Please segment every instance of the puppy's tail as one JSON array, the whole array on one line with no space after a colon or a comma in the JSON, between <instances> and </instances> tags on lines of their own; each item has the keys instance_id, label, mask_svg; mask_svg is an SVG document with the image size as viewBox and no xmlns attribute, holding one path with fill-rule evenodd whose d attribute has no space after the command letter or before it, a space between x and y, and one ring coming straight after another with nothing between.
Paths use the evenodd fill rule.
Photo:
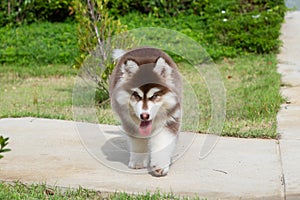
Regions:
<instances>
[{"instance_id":1,"label":"puppy's tail","mask_svg":"<svg viewBox=\"0 0 300 200\"><path fill-rule=\"evenodd\" d=\"M114 61L117 61L127 52L121 49L114 49L112 53L112 56Z\"/></svg>"}]
</instances>

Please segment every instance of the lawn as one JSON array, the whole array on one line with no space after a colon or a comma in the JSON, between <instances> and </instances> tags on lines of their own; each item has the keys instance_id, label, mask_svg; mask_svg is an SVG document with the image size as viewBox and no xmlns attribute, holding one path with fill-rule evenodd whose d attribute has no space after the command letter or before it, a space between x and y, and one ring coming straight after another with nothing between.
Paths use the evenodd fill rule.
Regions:
<instances>
[{"instance_id":1,"label":"lawn","mask_svg":"<svg viewBox=\"0 0 300 200\"><path fill-rule=\"evenodd\" d=\"M34 117L51 118L72 120L72 90L74 82L74 76L76 75L76 71L65 65L50 65L39 67L26 67L2 65L0 68L0 90L1 98L0 105L1 108L0 113L0 118L11 117L27 117L29 116Z\"/></svg>"},{"instance_id":2,"label":"lawn","mask_svg":"<svg viewBox=\"0 0 300 200\"><path fill-rule=\"evenodd\" d=\"M237 137L277 138L276 125L276 116L283 99L279 91L280 89L280 76L277 72L277 64L276 55L268 54L270 55L251 55L231 60L226 59L222 62L218 63L219 68L224 78L225 87L227 92L227 100L226 121L223 132L225 135Z\"/></svg>"},{"instance_id":3,"label":"lawn","mask_svg":"<svg viewBox=\"0 0 300 200\"><path fill-rule=\"evenodd\" d=\"M280 105L283 100L279 92L280 82L280 77L276 70L277 61L276 56L272 54L264 55L253 55L252 54L230 59L224 59L216 63L216 67L220 72L226 91L226 120L224 124L222 135L227 136L242 137L273 138L277 138L276 127L276 115ZM28 116L35 117L73 120L72 103L72 94L77 71L66 65L50 65L38 67L33 69L29 67L21 67L10 65L0 65L0 92L1 96L0 107L0 117L26 117ZM188 89L192 88L196 96L193 96L198 104L199 122L198 126L190 126L194 124L189 122L190 118L185 113L183 128L186 131L194 131L202 133L206 133L211 119L211 102L207 87L203 78L192 66L180 63L179 68L185 80L188 80ZM97 106L98 123L113 124L118 124L111 110L109 101Z\"/></svg>"},{"instance_id":4,"label":"lawn","mask_svg":"<svg viewBox=\"0 0 300 200\"><path fill-rule=\"evenodd\" d=\"M175 200L184 199L200 199L198 198L189 198L181 197L171 194L163 194L157 191L156 193L152 194L146 191L145 194L139 194L137 195L122 193L123 192L111 194L98 192L85 189L81 188L76 189L64 189L57 187L49 187L43 184L36 185L38 184L27 185L19 182L11 183L13 184L5 183L0 183L0 199L11 200L35 199L44 200L49 200L47 199L56 200L64 200L85 199L94 200L98 199L113 200L123 199L130 200L138 200L147 199L156 200L171 199Z\"/></svg>"}]
</instances>

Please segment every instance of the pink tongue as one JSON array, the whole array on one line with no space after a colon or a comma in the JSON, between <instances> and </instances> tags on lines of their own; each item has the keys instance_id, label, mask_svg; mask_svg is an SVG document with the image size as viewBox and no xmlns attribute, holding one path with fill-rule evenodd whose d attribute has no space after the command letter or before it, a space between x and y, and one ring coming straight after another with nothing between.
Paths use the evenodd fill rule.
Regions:
<instances>
[{"instance_id":1,"label":"pink tongue","mask_svg":"<svg viewBox=\"0 0 300 200\"><path fill-rule=\"evenodd\" d=\"M144 136L147 136L151 134L152 126L152 121L142 121L139 128L140 134Z\"/></svg>"}]
</instances>

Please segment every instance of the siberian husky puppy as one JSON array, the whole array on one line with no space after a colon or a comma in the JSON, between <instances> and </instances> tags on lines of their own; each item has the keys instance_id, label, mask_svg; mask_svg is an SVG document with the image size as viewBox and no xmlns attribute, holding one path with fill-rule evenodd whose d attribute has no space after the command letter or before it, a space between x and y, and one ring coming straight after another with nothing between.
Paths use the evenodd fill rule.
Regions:
<instances>
[{"instance_id":1,"label":"siberian husky puppy","mask_svg":"<svg viewBox=\"0 0 300 200\"><path fill-rule=\"evenodd\" d=\"M129 167L134 169L149 168L151 173L155 176L164 176L168 173L171 162L171 157L176 144L180 128L181 120L182 92L182 81L176 65L172 59L165 53L159 49L147 47L143 47L126 52L119 50L115 51L113 57L118 60L110 78L110 89L111 104L114 111L121 120L123 130L128 136L130 155Z\"/></svg>"}]
</instances>

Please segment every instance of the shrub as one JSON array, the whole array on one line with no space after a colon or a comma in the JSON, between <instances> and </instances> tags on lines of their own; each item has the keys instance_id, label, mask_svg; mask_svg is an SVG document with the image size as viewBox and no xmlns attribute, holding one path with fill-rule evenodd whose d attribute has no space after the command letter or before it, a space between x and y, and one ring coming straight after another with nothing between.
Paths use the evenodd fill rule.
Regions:
<instances>
[{"instance_id":1,"label":"shrub","mask_svg":"<svg viewBox=\"0 0 300 200\"><path fill-rule=\"evenodd\" d=\"M118 6L125 8L123 12L129 10L132 12L123 16L118 15L122 23L128 25L129 29L150 26L156 26L173 29L181 32L191 37L205 47L210 55L215 59L222 57L233 57L241 53L264 53L277 52L280 45L279 37L281 24L284 18L285 9L284 0L276 0L272 1L262 0L235 0L187 1L180 0L164 1L151 1L154 5L148 10L144 10L133 3L133 1L128 0L126 4L116 0L114 4L111 4L112 10L111 12L116 13ZM158 2L165 5L157 9L155 9ZM148 1L142 1L142 4L150 5ZM169 5L173 5L172 10L169 9ZM189 5L186 5L182 2L189 2Z\"/></svg>"},{"instance_id":2,"label":"shrub","mask_svg":"<svg viewBox=\"0 0 300 200\"><path fill-rule=\"evenodd\" d=\"M77 65L80 66L87 54L91 54L95 50L96 46L100 47L100 55L102 60L107 60L109 55L106 54L109 53L104 51L106 50L101 48L107 48L106 40L114 34L122 32L126 28L121 25L120 21L112 19L109 15L107 7L106 8L107 1L99 0L88 0L86 1L74 0L74 6L76 13L76 20L78 23L77 32L78 30L78 44L80 52L80 56Z\"/></svg>"},{"instance_id":3,"label":"shrub","mask_svg":"<svg viewBox=\"0 0 300 200\"><path fill-rule=\"evenodd\" d=\"M71 4L72 0L53 0L49 1L41 0L31 0L27 1L11 0L6 1L2 1L0 5L0 26L4 26L8 24L12 24L29 23L40 21L62 22L71 17L72 18L74 13Z\"/></svg>"},{"instance_id":4,"label":"shrub","mask_svg":"<svg viewBox=\"0 0 300 200\"><path fill-rule=\"evenodd\" d=\"M280 45L279 37L281 24L284 18L285 6L283 0L270 1L262 0L229 0L225 1L215 0L210 4L205 7L204 18L207 24L208 30L211 34L212 39L208 37L208 40L213 40L215 39L221 44L228 47L232 47L240 51L259 53L263 53L276 52Z\"/></svg>"},{"instance_id":5,"label":"shrub","mask_svg":"<svg viewBox=\"0 0 300 200\"><path fill-rule=\"evenodd\" d=\"M206 0L144 0L140 1L132 0L109 0L108 5L109 11L114 15L125 15L131 12L138 12L144 14L149 14L153 15L157 17L176 16L184 14L184 15L197 14L201 13L205 6L210 1Z\"/></svg>"},{"instance_id":6,"label":"shrub","mask_svg":"<svg viewBox=\"0 0 300 200\"><path fill-rule=\"evenodd\" d=\"M107 0L85 0L87 1L74 0L74 6L76 13L76 19L78 23L78 43L80 54L77 58L75 67L79 68L83 66L82 75L92 80L97 86L96 98L97 104L105 100L109 97L108 90L108 78L113 69L113 64L111 55L112 51L116 47L111 41L112 36L126 30L125 26L121 25L120 21L112 18L109 14L107 7Z\"/></svg>"}]
</instances>

